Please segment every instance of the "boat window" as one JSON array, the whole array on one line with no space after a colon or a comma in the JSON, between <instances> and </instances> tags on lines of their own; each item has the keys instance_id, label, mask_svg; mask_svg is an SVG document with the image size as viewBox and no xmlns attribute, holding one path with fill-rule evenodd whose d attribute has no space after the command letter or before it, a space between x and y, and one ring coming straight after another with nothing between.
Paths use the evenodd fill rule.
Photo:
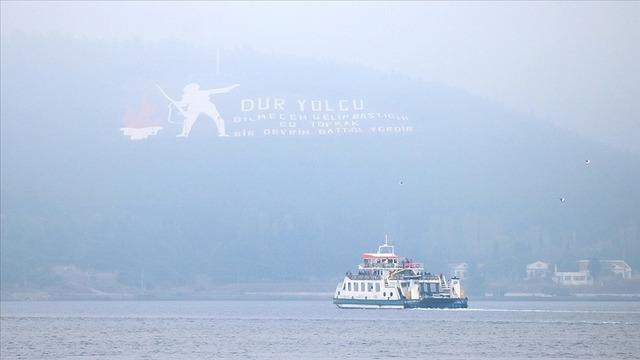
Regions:
<instances>
[{"instance_id":1,"label":"boat window","mask_svg":"<svg viewBox=\"0 0 640 360\"><path fill-rule=\"evenodd\" d=\"M348 290L351 291L352 287L351 286L351 282L349 282L348 285Z\"/></svg>"},{"instance_id":2,"label":"boat window","mask_svg":"<svg viewBox=\"0 0 640 360\"><path fill-rule=\"evenodd\" d=\"M369 292L373 291L373 285L372 283L368 283L367 291L371 291Z\"/></svg>"},{"instance_id":3,"label":"boat window","mask_svg":"<svg viewBox=\"0 0 640 360\"><path fill-rule=\"evenodd\" d=\"M393 292L390 292L390 296L393 297Z\"/></svg>"},{"instance_id":4,"label":"boat window","mask_svg":"<svg viewBox=\"0 0 640 360\"><path fill-rule=\"evenodd\" d=\"M360 284L360 291L363 292L365 291L365 284L366 283L362 282Z\"/></svg>"},{"instance_id":5,"label":"boat window","mask_svg":"<svg viewBox=\"0 0 640 360\"><path fill-rule=\"evenodd\" d=\"M346 288L346 283L343 283L342 291L343 290L347 289Z\"/></svg>"},{"instance_id":6,"label":"boat window","mask_svg":"<svg viewBox=\"0 0 640 360\"><path fill-rule=\"evenodd\" d=\"M380 291L380 283L377 283L375 284L376 292L378 292Z\"/></svg>"},{"instance_id":7,"label":"boat window","mask_svg":"<svg viewBox=\"0 0 640 360\"><path fill-rule=\"evenodd\" d=\"M379 249L379 253L384 254L392 254L393 252L393 247L391 246L380 246Z\"/></svg>"},{"instance_id":8,"label":"boat window","mask_svg":"<svg viewBox=\"0 0 640 360\"><path fill-rule=\"evenodd\" d=\"M386 297L386 292L383 292L383 296Z\"/></svg>"}]
</instances>

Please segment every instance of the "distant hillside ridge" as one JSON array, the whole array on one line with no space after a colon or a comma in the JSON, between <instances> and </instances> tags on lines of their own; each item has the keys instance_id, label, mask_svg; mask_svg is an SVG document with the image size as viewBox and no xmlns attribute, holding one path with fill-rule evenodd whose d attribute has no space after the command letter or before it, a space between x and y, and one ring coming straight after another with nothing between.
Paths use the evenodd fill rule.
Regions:
<instances>
[{"instance_id":1,"label":"distant hillside ridge","mask_svg":"<svg viewBox=\"0 0 640 360\"><path fill-rule=\"evenodd\" d=\"M570 265L579 259L604 258L625 259L633 268L640 268L640 160L637 155L619 151L448 86L346 64L260 53L248 49L224 50L217 65L215 49L197 48L175 43L93 43L61 37L33 38L15 37L3 39L1 59L1 278L3 288L51 286L62 281L57 269L68 267L81 274L108 273L113 288L139 287L142 277L147 288L193 284L205 278L214 283L320 280L333 279L357 265L361 252L374 250L388 232L399 253L424 262L429 271L447 273L449 262L483 263L488 277L522 278L527 263L537 260ZM222 118L229 136L222 136L213 118L203 110L184 138L184 115L172 107L157 85L174 101L181 101L188 84L198 84L201 91L240 85L210 98Z\"/></svg>"}]
</instances>

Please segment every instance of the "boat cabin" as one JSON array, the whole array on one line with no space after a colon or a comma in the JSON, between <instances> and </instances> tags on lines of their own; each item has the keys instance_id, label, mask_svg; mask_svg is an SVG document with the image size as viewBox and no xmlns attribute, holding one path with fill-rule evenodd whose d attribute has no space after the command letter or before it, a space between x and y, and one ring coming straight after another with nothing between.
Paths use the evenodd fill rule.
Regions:
<instances>
[{"instance_id":1,"label":"boat cabin","mask_svg":"<svg viewBox=\"0 0 640 360\"><path fill-rule=\"evenodd\" d=\"M362 268L394 268L398 267L400 257L395 254L394 250L394 246L388 243L388 238L389 237L385 236L385 243L379 246L377 253L363 253L362 256L363 261Z\"/></svg>"}]
</instances>

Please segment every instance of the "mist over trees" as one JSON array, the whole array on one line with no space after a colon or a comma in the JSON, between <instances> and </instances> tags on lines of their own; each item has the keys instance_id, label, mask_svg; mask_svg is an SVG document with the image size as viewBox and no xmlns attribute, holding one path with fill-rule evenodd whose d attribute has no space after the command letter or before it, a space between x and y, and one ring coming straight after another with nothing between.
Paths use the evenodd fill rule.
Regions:
<instances>
[{"instance_id":1,"label":"mist over trees","mask_svg":"<svg viewBox=\"0 0 640 360\"><path fill-rule=\"evenodd\" d=\"M247 49L221 51L220 71L216 74L216 49L192 47L176 43L101 43L58 37L38 38L15 36L3 40L1 62L1 287L37 286L56 282L55 266L67 266L116 273L119 281L136 287L142 275L149 286L170 286L191 283L203 275L216 282L333 279L355 266L361 252L374 250L388 232L399 253L424 262L428 271L448 273L449 262L482 264L486 277L522 278L525 264L539 259L573 268L576 259L621 258L637 269L640 265L640 161L638 156L595 143L531 117L443 85L344 64L260 53ZM197 82L210 87L240 83L239 91L219 100L220 109L229 109L241 99L268 95L292 97L363 98L373 108L406 113L414 130L411 134L371 134L295 137L217 138L212 124L202 120L194 126L194 135L185 141L175 139L178 127L166 122L166 102L154 86L158 82L178 96L185 83ZM157 105L155 116L164 126L157 137L132 142L119 131L125 111L136 108L144 98Z\"/></svg>"}]
</instances>

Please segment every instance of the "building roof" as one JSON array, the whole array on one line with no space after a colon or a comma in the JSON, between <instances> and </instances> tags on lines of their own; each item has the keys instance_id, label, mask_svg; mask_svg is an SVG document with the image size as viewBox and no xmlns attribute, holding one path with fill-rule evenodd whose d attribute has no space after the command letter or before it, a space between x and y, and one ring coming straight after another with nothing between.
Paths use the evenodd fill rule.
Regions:
<instances>
[{"instance_id":1,"label":"building roof","mask_svg":"<svg viewBox=\"0 0 640 360\"><path fill-rule=\"evenodd\" d=\"M601 264L609 265L609 266L613 267L624 268L630 270L631 270L631 267L623 260L599 260ZM589 263L592 261L590 260L579 260L578 263Z\"/></svg>"},{"instance_id":2,"label":"building roof","mask_svg":"<svg viewBox=\"0 0 640 360\"><path fill-rule=\"evenodd\" d=\"M458 263L454 264L450 264L449 266L452 268L457 269L468 268L468 264L466 263Z\"/></svg>"},{"instance_id":3,"label":"building roof","mask_svg":"<svg viewBox=\"0 0 640 360\"><path fill-rule=\"evenodd\" d=\"M613 266L616 267L626 268L631 269L631 267L623 260L602 260L602 262Z\"/></svg>"},{"instance_id":4,"label":"building roof","mask_svg":"<svg viewBox=\"0 0 640 360\"><path fill-rule=\"evenodd\" d=\"M547 269L549 266L549 264L541 261L536 261L536 262L528 264L527 267L527 269Z\"/></svg>"}]
</instances>

